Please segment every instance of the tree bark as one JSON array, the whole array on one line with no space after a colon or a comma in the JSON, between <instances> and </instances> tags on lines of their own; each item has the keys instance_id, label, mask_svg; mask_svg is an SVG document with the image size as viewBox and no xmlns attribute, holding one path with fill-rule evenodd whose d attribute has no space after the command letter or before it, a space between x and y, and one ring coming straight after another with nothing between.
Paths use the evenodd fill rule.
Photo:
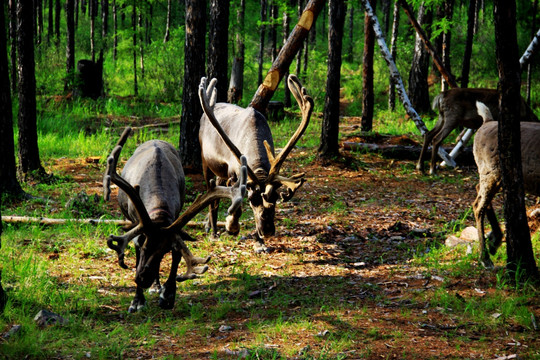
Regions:
<instances>
[{"instance_id":1,"label":"tree bark","mask_svg":"<svg viewBox=\"0 0 540 360\"><path fill-rule=\"evenodd\" d=\"M339 129L339 114L340 80L340 76L343 30L346 8L343 0L330 0L329 5L328 51L328 65L327 74L326 91L321 138L321 142L318 151L320 157L327 158L335 157L339 155L339 145L338 141Z\"/></svg>"},{"instance_id":2,"label":"tree bark","mask_svg":"<svg viewBox=\"0 0 540 360\"><path fill-rule=\"evenodd\" d=\"M108 34L109 28L109 24L108 20L109 16L109 0L102 0L101 3L101 8L102 28L102 37L104 42L106 42L106 39ZM102 48L105 47L104 45Z\"/></svg>"},{"instance_id":3,"label":"tree bark","mask_svg":"<svg viewBox=\"0 0 540 360\"><path fill-rule=\"evenodd\" d=\"M60 39L60 27L61 9L61 5L60 0L56 0L55 3L55 39L56 45L59 45Z\"/></svg>"},{"instance_id":4,"label":"tree bark","mask_svg":"<svg viewBox=\"0 0 540 360\"><path fill-rule=\"evenodd\" d=\"M461 87L466 88L468 87L470 68L470 64L472 53L472 45L473 41L476 11L477 0L470 0L468 12L467 35L462 65L461 82Z\"/></svg>"},{"instance_id":5,"label":"tree bark","mask_svg":"<svg viewBox=\"0 0 540 360\"><path fill-rule=\"evenodd\" d=\"M290 22L291 18L288 11L288 6L286 6L283 15L283 41L282 43L285 47L290 30ZM284 107L291 107L291 95L290 90L284 81L283 88L284 86ZM285 78L288 78L289 72L288 70L284 75ZM289 5L292 5L292 0L289 0Z\"/></svg>"},{"instance_id":6,"label":"tree bark","mask_svg":"<svg viewBox=\"0 0 540 360\"><path fill-rule=\"evenodd\" d=\"M45 172L40 162L37 137L36 110L36 93L35 64L33 40L32 1L17 1L17 46L18 68L18 77L19 81L18 86L19 111L18 115L19 137L19 163L20 169L23 174L28 175L32 172L36 172L38 176L43 175Z\"/></svg>"},{"instance_id":7,"label":"tree bark","mask_svg":"<svg viewBox=\"0 0 540 360\"><path fill-rule=\"evenodd\" d=\"M0 185L0 201L2 193L18 196L24 193L17 179L15 155L14 135L13 128L12 100L9 86L2 86L0 89L0 140L0 155ZM6 40L5 25L4 6L0 6L0 83L5 84L9 84L9 71Z\"/></svg>"},{"instance_id":8,"label":"tree bark","mask_svg":"<svg viewBox=\"0 0 540 360\"><path fill-rule=\"evenodd\" d=\"M257 91L251 101L250 105L260 112L264 113L267 105L278 86L281 79L286 72L298 51L302 43L306 38L325 2L324 0L310 0L300 18L298 23L291 33L286 43L281 50L266 76L262 84L258 87Z\"/></svg>"},{"instance_id":9,"label":"tree bark","mask_svg":"<svg viewBox=\"0 0 540 360\"><path fill-rule=\"evenodd\" d=\"M271 49L271 61L274 62L277 55L277 31L278 9L278 5L276 4L276 0L271 0L269 7L270 9L270 14L271 22L269 34Z\"/></svg>"},{"instance_id":10,"label":"tree bark","mask_svg":"<svg viewBox=\"0 0 540 360\"><path fill-rule=\"evenodd\" d=\"M364 23L364 31L365 37L364 41L363 62L363 84L362 99L363 103L362 112L361 129L366 132L372 130L374 107L374 72L373 68L374 48L374 41L375 37L372 24L368 15L366 13ZM373 10L376 11L375 7L376 1L370 0Z\"/></svg>"},{"instance_id":11,"label":"tree bark","mask_svg":"<svg viewBox=\"0 0 540 360\"><path fill-rule=\"evenodd\" d=\"M34 0L35 4L35 9L37 17L37 27L36 31L37 35L36 42L38 45L41 44L42 40L43 28L43 0Z\"/></svg>"},{"instance_id":12,"label":"tree bark","mask_svg":"<svg viewBox=\"0 0 540 360\"><path fill-rule=\"evenodd\" d=\"M399 25L400 14L399 9L399 0L396 0L394 4L393 17L392 35L391 40L391 51L390 51L392 59L395 61L397 54L397 40ZM391 75L390 80L388 106L391 111L395 111L395 94L396 84L394 83L394 79Z\"/></svg>"},{"instance_id":13,"label":"tree bark","mask_svg":"<svg viewBox=\"0 0 540 360\"><path fill-rule=\"evenodd\" d=\"M207 72L209 79L216 78L217 82L216 88L217 90L217 102L224 102L227 100L228 70L228 44L229 22L229 0L210 0L210 7L208 57L208 67Z\"/></svg>"},{"instance_id":14,"label":"tree bark","mask_svg":"<svg viewBox=\"0 0 540 360\"><path fill-rule=\"evenodd\" d=\"M507 268L512 278L517 280L538 279L539 274L534 257L526 214L520 145L520 120L519 115L520 93L520 67L518 55L516 24L516 9L515 0L494 0L494 13L497 65L499 73L500 105L500 118L498 130L499 152L501 167L504 208L504 215L506 222Z\"/></svg>"},{"instance_id":15,"label":"tree bark","mask_svg":"<svg viewBox=\"0 0 540 360\"><path fill-rule=\"evenodd\" d=\"M301 73L302 63L302 52L304 51L304 47L305 47L304 43L302 42L298 50L296 57L296 64L295 71L296 75L300 77ZM297 0L297 10L298 18L300 19L302 14L303 8L303 0Z\"/></svg>"},{"instance_id":16,"label":"tree bark","mask_svg":"<svg viewBox=\"0 0 540 360\"><path fill-rule=\"evenodd\" d=\"M95 61L95 19L97 12L97 0L89 0L89 4L90 26L90 43L91 59L94 63Z\"/></svg>"},{"instance_id":17,"label":"tree bark","mask_svg":"<svg viewBox=\"0 0 540 360\"><path fill-rule=\"evenodd\" d=\"M201 77L205 76L205 51L206 9L206 1L196 0L185 0L185 23L186 33L184 53L184 76L181 119L180 148L180 155L185 172L199 172L201 168L201 159L200 146L198 138L199 128L199 123L203 112L198 97L198 88Z\"/></svg>"},{"instance_id":18,"label":"tree bark","mask_svg":"<svg viewBox=\"0 0 540 360\"><path fill-rule=\"evenodd\" d=\"M449 31L445 31L442 35L442 65L446 70L448 74L451 74L451 64L450 60L451 48L451 37L452 33L449 29ZM452 21L453 15L454 0L445 0L444 5L444 13L448 21ZM442 76L441 83L441 90L444 91L448 89L449 85L444 76Z\"/></svg>"},{"instance_id":19,"label":"tree bark","mask_svg":"<svg viewBox=\"0 0 540 360\"><path fill-rule=\"evenodd\" d=\"M66 0L66 17L67 25L66 34L67 38L66 51L66 78L64 86L64 92L66 93L73 90L74 85L75 73L75 35L74 12L74 0Z\"/></svg>"},{"instance_id":20,"label":"tree bark","mask_svg":"<svg viewBox=\"0 0 540 360\"><path fill-rule=\"evenodd\" d=\"M245 33L244 24L245 4L245 0L241 0L237 12L237 20L238 28L236 31L236 53L233 59L230 82L228 91L227 100L230 103L238 103L242 98L243 94L244 72L244 58L245 48L244 41Z\"/></svg>"},{"instance_id":21,"label":"tree bark","mask_svg":"<svg viewBox=\"0 0 540 360\"><path fill-rule=\"evenodd\" d=\"M428 78L429 66L429 57L423 43L421 36L417 33L415 42L414 53L409 78L409 89L408 91L410 99L417 112L426 113L431 110L431 104L429 96ZM419 9L418 14L418 23L421 25L430 24L432 20L431 12L422 4Z\"/></svg>"},{"instance_id":22,"label":"tree bark","mask_svg":"<svg viewBox=\"0 0 540 360\"><path fill-rule=\"evenodd\" d=\"M166 26L165 33L163 41L165 43L169 41L170 35L171 20L172 12L172 0L168 0L167 3L167 7Z\"/></svg>"},{"instance_id":23,"label":"tree bark","mask_svg":"<svg viewBox=\"0 0 540 360\"><path fill-rule=\"evenodd\" d=\"M347 54L347 60L352 63L354 56L353 57L354 49L354 5L352 1L350 1L349 3L348 1L349 7L349 15L348 19L349 27L349 44Z\"/></svg>"},{"instance_id":24,"label":"tree bark","mask_svg":"<svg viewBox=\"0 0 540 360\"><path fill-rule=\"evenodd\" d=\"M0 271L0 313L3 313L7 300L7 296L2 286L1 279L1 269ZM1 218L1 210L0 212L0 249L1 247L1 237L3 230L3 228ZM0 207L1 209L2 197L2 192L0 189Z\"/></svg>"},{"instance_id":25,"label":"tree bark","mask_svg":"<svg viewBox=\"0 0 540 360\"><path fill-rule=\"evenodd\" d=\"M16 29L17 25L16 8L16 0L9 0L9 32L11 44L10 48L11 70L11 90L13 94L16 94L18 90L17 85L17 56L16 52L17 46L17 33Z\"/></svg>"}]
</instances>

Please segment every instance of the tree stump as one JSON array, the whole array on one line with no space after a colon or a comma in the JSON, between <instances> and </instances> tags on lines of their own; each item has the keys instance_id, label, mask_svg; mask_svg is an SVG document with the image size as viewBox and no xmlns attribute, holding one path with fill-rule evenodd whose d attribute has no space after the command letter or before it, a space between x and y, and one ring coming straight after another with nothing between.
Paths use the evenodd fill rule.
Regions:
<instances>
[{"instance_id":1,"label":"tree stump","mask_svg":"<svg viewBox=\"0 0 540 360\"><path fill-rule=\"evenodd\" d=\"M103 60L101 57L98 61L94 61L86 59L79 60L77 64L77 80L75 90L75 94L76 96L92 98L94 100L103 95Z\"/></svg>"}]
</instances>

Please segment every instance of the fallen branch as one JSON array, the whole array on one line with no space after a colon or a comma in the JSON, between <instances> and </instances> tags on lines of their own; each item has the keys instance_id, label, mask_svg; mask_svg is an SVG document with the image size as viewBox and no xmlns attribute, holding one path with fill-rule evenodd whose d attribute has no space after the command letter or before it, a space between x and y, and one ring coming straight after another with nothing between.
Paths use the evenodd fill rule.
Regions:
<instances>
[{"instance_id":1,"label":"fallen branch","mask_svg":"<svg viewBox=\"0 0 540 360\"><path fill-rule=\"evenodd\" d=\"M131 222L126 220L108 219L62 219L54 218L40 217L18 216L15 215L11 216L2 216L2 222L7 223L21 224L25 224L36 223L42 225L64 225L70 223L90 224L94 225L101 224L112 224L120 226L126 226L131 224ZM190 221L186 226L194 227L198 226L202 226L205 224L202 222ZM218 226L223 227L225 226L225 222L218 222Z\"/></svg>"}]
</instances>

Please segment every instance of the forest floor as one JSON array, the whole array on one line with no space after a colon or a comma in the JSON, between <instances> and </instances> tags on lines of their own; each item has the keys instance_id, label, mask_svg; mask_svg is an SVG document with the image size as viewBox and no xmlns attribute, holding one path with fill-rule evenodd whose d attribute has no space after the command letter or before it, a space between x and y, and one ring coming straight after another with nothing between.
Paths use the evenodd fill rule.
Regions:
<instances>
[{"instance_id":1,"label":"forest floor","mask_svg":"<svg viewBox=\"0 0 540 360\"><path fill-rule=\"evenodd\" d=\"M485 315L493 320L477 321L475 310L478 303L498 292L503 300L514 289L497 286L503 263L499 261L495 271L481 270L476 262L476 243L469 244L474 255L468 255L467 245L446 252L437 265L429 262L422 255L444 248L447 236L458 235L464 227L475 225L470 209L475 196L477 177L475 168L443 169L440 176L429 177L418 174L413 161L387 159L372 153L343 153L347 160L337 163L323 163L313 159L312 150L297 148L287 162L287 169L299 169L306 173L307 181L291 201L278 206L275 237L267 242L269 253L254 254L250 234L254 226L244 217L241 237L231 246L212 241L208 246L215 255L208 273L216 283L234 278L233 265L240 262L256 280L241 308L232 309L217 323L206 319L212 328L206 334L196 327L177 338L158 328L153 343L128 347L122 356L126 358L180 357L188 359L265 358L329 359L466 359L523 359L540 357L540 338L537 331L511 318L501 319L502 310ZM92 159L64 159L56 159L49 167L55 174L71 176L78 185L72 192L84 191L101 196L101 167ZM255 339L252 322L264 323L277 315L268 309L275 307L284 324L279 334L258 331L261 335ZM122 272L112 255L96 260L88 274L90 280L93 274ZM211 312L216 300L201 294L210 284L197 291L195 286L184 293L178 291L177 303L187 302L195 296ZM104 321L125 321L125 309L109 306L103 309ZM311 297L330 298L338 304L318 311L307 301ZM540 298L530 300L526 307L535 319L540 319ZM343 140L347 140L347 129L353 129L358 125L353 117L343 121ZM309 325L286 326L310 312ZM194 190L204 190L201 176L191 175ZM409 145L414 142L406 137L378 140ZM115 198L107 206L110 212L121 218ZM450 270L453 264L475 271ZM179 310L173 310L172 318L186 316ZM537 231L539 222L531 219L532 232ZM278 294L285 299L277 305L272 301ZM162 272L165 277L169 259L164 259ZM529 198L529 210L540 207ZM132 289L125 289L121 295L129 298ZM153 299L149 306L158 307ZM354 141L362 141L355 134ZM495 206L500 208L500 198Z\"/></svg>"}]
</instances>

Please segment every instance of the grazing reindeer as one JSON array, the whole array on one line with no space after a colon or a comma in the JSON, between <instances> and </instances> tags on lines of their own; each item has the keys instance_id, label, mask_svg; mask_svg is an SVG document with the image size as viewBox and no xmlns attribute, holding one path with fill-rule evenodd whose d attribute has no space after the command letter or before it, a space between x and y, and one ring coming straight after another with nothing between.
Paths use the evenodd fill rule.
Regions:
<instances>
[{"instance_id":1,"label":"grazing reindeer","mask_svg":"<svg viewBox=\"0 0 540 360\"><path fill-rule=\"evenodd\" d=\"M444 139L455 129L459 126L475 129L479 128L483 122L476 109L476 101L480 101L486 105L495 119L499 117L498 103L499 99L498 91L496 89L472 88L455 88L442 92L434 98L432 105L433 110L438 110L439 114L438 121L432 130L424 134L424 140L420 156L417 165L417 170L424 172L424 159L428 146L432 144L432 149L430 167L430 174L435 174L437 152ZM527 104L523 98L521 98L520 115L523 121L534 121L538 122L539 120Z\"/></svg>"},{"instance_id":2,"label":"grazing reindeer","mask_svg":"<svg viewBox=\"0 0 540 360\"><path fill-rule=\"evenodd\" d=\"M302 114L302 122L287 144L279 154L275 157L272 133L264 116L252 107L243 108L229 103L215 103L215 98L210 99L205 94L206 78L202 78L199 92L202 106L205 113L201 119L199 137L201 148L203 171L206 183L215 175L219 184L237 178L239 169L238 160L240 154L248 154L248 174L249 180L247 184L249 202L254 214L256 229L257 251L266 251L264 240L275 234L274 220L276 203L279 197L284 201L290 200L305 180L303 173L294 175L290 178L280 175L280 170L286 158L307 127L313 108L313 99L308 95L295 75L289 75L288 84L300 107ZM210 207L207 230L212 230L212 235L217 237L217 213L220 200L216 200ZM229 233L235 234L239 232L238 220L241 214L241 208L227 217L226 228ZM230 151L223 141L227 140L238 145L238 149ZM206 94L210 94L216 83L215 79L209 83ZM283 186L287 189L279 194L278 189Z\"/></svg>"},{"instance_id":3,"label":"grazing reindeer","mask_svg":"<svg viewBox=\"0 0 540 360\"><path fill-rule=\"evenodd\" d=\"M132 129L126 128L107 161L107 168L104 178L104 196L107 201L110 197L110 185L111 181L119 187L118 201L124 216L132 222L129 230L122 236L110 235L107 243L109 247L117 252L119 265L124 268L128 268L124 262L124 251L129 241L134 240L136 251L136 269L135 282L137 286L135 296L128 310L132 312L142 309L146 303L143 291L155 282L159 283L159 268L164 255L172 251L172 264L168 279L160 289L159 306L165 309L172 308L175 300L176 282L194 278L208 269L207 265L196 267L208 262L209 258L194 257L183 241L193 239L182 230L189 220L215 200L226 197L232 199L233 203L229 209L231 213L241 206L247 179L245 164L240 172L239 181L232 187L217 186L211 183L206 194L198 197L186 211L180 214L184 202L185 186L185 179L178 151L169 143L158 140L151 140L140 145L126 163L121 175L116 172L117 162L122 149ZM183 256L186 262L187 270L184 275L177 276L177 268ZM247 163L246 158L242 157L242 164Z\"/></svg>"},{"instance_id":4,"label":"grazing reindeer","mask_svg":"<svg viewBox=\"0 0 540 360\"><path fill-rule=\"evenodd\" d=\"M492 268L493 264L490 258L490 253L494 255L501 243L503 235L492 206L492 200L501 187L501 173L498 149L498 121L493 121L493 117L488 107L481 102L477 102L478 114L484 119L484 123L476 133L473 148L474 157L478 167L479 177L479 183L477 187L477 196L473 204L473 209L478 232L480 251L480 261L485 267ZM521 148L523 179L526 192L540 197L540 123L521 122ZM488 236L488 245L484 238L484 215L486 215L492 228L492 232Z\"/></svg>"}]
</instances>

